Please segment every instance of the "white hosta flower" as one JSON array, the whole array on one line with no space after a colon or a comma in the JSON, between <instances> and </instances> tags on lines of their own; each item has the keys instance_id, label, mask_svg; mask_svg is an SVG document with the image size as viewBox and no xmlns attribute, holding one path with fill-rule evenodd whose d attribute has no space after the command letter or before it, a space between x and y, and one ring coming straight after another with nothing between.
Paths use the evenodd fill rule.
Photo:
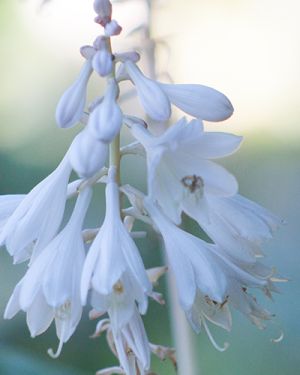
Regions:
<instances>
[{"instance_id":1,"label":"white hosta flower","mask_svg":"<svg viewBox=\"0 0 300 375\"><path fill-rule=\"evenodd\" d=\"M154 120L159 121L164 121L168 120L171 114L171 109L169 100L167 96L158 84L158 83L144 76L136 64L131 61L126 61L125 64L126 69L129 76L136 88L139 100L146 113Z\"/></svg>"},{"instance_id":2,"label":"white hosta flower","mask_svg":"<svg viewBox=\"0 0 300 375\"><path fill-rule=\"evenodd\" d=\"M108 84L108 86L104 97L102 101L93 111L90 116L87 128L91 135L101 142L110 143L120 131L122 124L123 115L121 110L116 100L118 93L118 87L115 80L111 79Z\"/></svg>"},{"instance_id":3,"label":"white hosta flower","mask_svg":"<svg viewBox=\"0 0 300 375\"><path fill-rule=\"evenodd\" d=\"M105 163L107 157L108 151L108 146L106 143L99 141L93 137L87 129L85 129L76 136L71 145L69 151L69 157L72 167L80 177L90 177L102 169Z\"/></svg>"},{"instance_id":4,"label":"white hosta flower","mask_svg":"<svg viewBox=\"0 0 300 375\"><path fill-rule=\"evenodd\" d=\"M33 253L33 258L45 247L56 234L61 223L64 211L67 194L67 187L71 171L71 167L68 158L67 154L58 167L45 179L30 191L17 207L4 225L0 234L0 243L5 244L8 251L14 257L14 261L17 263L28 259L31 255L30 248L34 242Z\"/></svg>"},{"instance_id":5,"label":"white hosta flower","mask_svg":"<svg viewBox=\"0 0 300 375\"><path fill-rule=\"evenodd\" d=\"M262 255L260 248L263 241L272 238L273 233L281 223L280 219L259 205L237 194L231 197L223 198L212 196L208 194L206 198L206 206L204 209L191 197L187 197L183 203L183 210L196 221L215 243L223 248L232 258L245 263L256 263L256 257Z\"/></svg>"},{"instance_id":6,"label":"white hosta flower","mask_svg":"<svg viewBox=\"0 0 300 375\"><path fill-rule=\"evenodd\" d=\"M161 88L169 98L170 102L186 113L201 120L214 121L221 121L230 117L234 110L232 104L226 96L220 92L210 87L197 84L168 84L160 83Z\"/></svg>"},{"instance_id":7,"label":"white hosta flower","mask_svg":"<svg viewBox=\"0 0 300 375\"><path fill-rule=\"evenodd\" d=\"M142 320L135 306L134 312L128 323L118 331L114 329L113 321L111 319L112 325L112 331L117 352L120 363L127 375L134 375L138 373L142 374L150 368L150 349L148 340ZM138 367L139 372L136 371Z\"/></svg>"},{"instance_id":8,"label":"white hosta flower","mask_svg":"<svg viewBox=\"0 0 300 375\"><path fill-rule=\"evenodd\" d=\"M32 338L42 333L46 330L55 318L56 330L60 343L57 353L55 355L50 349L49 354L55 357L59 355L63 344L67 341L74 332L78 324L81 317L82 309L80 298L80 286L81 274L85 257L85 249L81 234L82 225L91 197L91 189L86 189L79 195L72 215L68 223L65 227L48 245L32 264L23 278L16 287L9 301L5 311L4 317L8 319L12 318L20 309L27 313L27 322Z\"/></svg>"},{"instance_id":9,"label":"white hosta flower","mask_svg":"<svg viewBox=\"0 0 300 375\"><path fill-rule=\"evenodd\" d=\"M82 303L86 302L88 291L90 287L101 296L105 297L110 295L115 291L120 291L120 297L124 289L138 302L140 313L145 313L147 308L147 294L151 292L151 285L146 274L141 257L135 244L120 218L120 210L118 186L115 181L115 167L110 167L109 174L106 190L106 213L104 222L88 253L85 263L82 276L82 285L81 289Z\"/></svg>"},{"instance_id":10,"label":"white hosta flower","mask_svg":"<svg viewBox=\"0 0 300 375\"><path fill-rule=\"evenodd\" d=\"M231 134L216 132L204 132L202 124L199 120L194 120L189 123L183 118L159 137L154 137L144 128L138 124L132 125L131 130L136 139L142 143L146 150L148 171L148 195L158 202L164 211L175 223L179 224L181 220L180 216L183 209L182 203L185 198L192 194L196 205L205 206L205 198L206 194L218 196L231 196L237 192L238 186L235 178L222 167L209 160L232 154L239 146L242 138Z\"/></svg>"},{"instance_id":11,"label":"white hosta flower","mask_svg":"<svg viewBox=\"0 0 300 375\"><path fill-rule=\"evenodd\" d=\"M230 329L231 323L231 318L227 308L221 310L227 302L232 300L237 308L237 299L241 297L235 293L237 289L242 293L244 288L251 287L255 287L263 289L268 288L270 275L265 274L261 275L260 265L242 268L242 266L232 262L221 249L215 245L208 244L196 237L178 228L153 204L149 198L144 199L145 207L152 219L163 236L166 250L171 268L174 273L178 290L180 303L183 309L191 321L194 328L199 331L202 322L209 336L211 336L205 321L206 319L228 330ZM207 308L209 304L217 306L219 311L212 311ZM211 337L213 345L217 346Z\"/></svg>"},{"instance_id":12,"label":"white hosta flower","mask_svg":"<svg viewBox=\"0 0 300 375\"><path fill-rule=\"evenodd\" d=\"M56 111L56 119L58 126L64 128L68 128L73 126L78 123L83 115L86 100L86 96L87 84L91 74L93 70L91 60L87 60L84 65L77 80L67 89L61 98L57 106Z\"/></svg>"}]
</instances>

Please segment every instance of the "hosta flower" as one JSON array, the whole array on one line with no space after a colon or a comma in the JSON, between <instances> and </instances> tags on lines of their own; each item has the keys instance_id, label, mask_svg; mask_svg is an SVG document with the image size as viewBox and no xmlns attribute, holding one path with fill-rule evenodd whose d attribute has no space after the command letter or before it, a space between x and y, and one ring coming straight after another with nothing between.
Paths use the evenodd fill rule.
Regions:
<instances>
[{"instance_id":1,"label":"hosta flower","mask_svg":"<svg viewBox=\"0 0 300 375\"><path fill-rule=\"evenodd\" d=\"M81 232L83 222L91 197L91 191L87 189L80 193L71 217L68 223L62 231L53 239L39 256L34 261L21 281L17 285L7 305L4 317L8 319L12 318L20 309L27 313L27 323L32 337L43 333L49 326L55 318L56 330L60 343L57 354L53 354L50 350L51 355L56 356L60 353L62 346L70 337L74 332L81 317L82 309L80 298L80 282L82 269L85 257L85 250Z\"/></svg>"},{"instance_id":2,"label":"hosta flower","mask_svg":"<svg viewBox=\"0 0 300 375\"><path fill-rule=\"evenodd\" d=\"M164 92L160 87L157 82L146 77L143 74L134 62L127 60L125 64L126 69L129 76L136 88L139 100L146 113L154 120L159 121L165 121L169 119L171 112L170 102L167 96Z\"/></svg>"},{"instance_id":3,"label":"hosta flower","mask_svg":"<svg viewBox=\"0 0 300 375\"><path fill-rule=\"evenodd\" d=\"M133 299L137 301L141 313L145 313L147 308L147 293L151 293L151 285L149 281L136 245L130 236L120 217L120 210L118 186L115 181L115 167L110 167L109 174L106 190L106 213L104 222L88 253L85 263L82 276L82 285L81 289L82 303L86 302L89 287L96 292L106 301L106 297L117 291L122 296L124 290L131 295ZM128 311L129 316L132 312Z\"/></svg>"},{"instance_id":4,"label":"hosta flower","mask_svg":"<svg viewBox=\"0 0 300 375\"><path fill-rule=\"evenodd\" d=\"M0 234L0 243L5 245L9 253L14 257L14 262L20 262L28 259L31 255L31 249L33 242L33 257L35 257L50 241L55 235L61 223L65 207L68 182L71 171L71 167L68 158L67 154L58 167L45 179L29 192L17 207L4 225Z\"/></svg>"},{"instance_id":5,"label":"hosta flower","mask_svg":"<svg viewBox=\"0 0 300 375\"><path fill-rule=\"evenodd\" d=\"M183 119L169 128L162 136L154 137L144 128L138 124L132 125L131 130L134 136L142 143L146 150L148 170L148 194L160 204L166 214L176 223L180 223L180 216L183 209L182 202L189 196L200 208L206 204L205 198L207 194L224 197L233 195L237 192L238 186L235 178L222 167L209 160L225 156L234 152L239 146L242 138L231 134L215 132L204 132L200 120L194 120L188 123Z\"/></svg>"},{"instance_id":6,"label":"hosta flower","mask_svg":"<svg viewBox=\"0 0 300 375\"><path fill-rule=\"evenodd\" d=\"M272 286L270 281L271 273L269 269L260 264L244 267L240 264L232 262L223 250L216 245L208 244L196 237L178 228L150 201L147 197L144 201L146 209L163 237L168 259L175 276L181 306L195 329L199 331L202 323L207 333L211 336L205 320L210 321L229 330L231 325L231 319L229 311L223 306L228 302L248 315L252 315L258 319L265 319L270 318L255 313L255 309L251 305L256 300L244 298L248 287L255 287L270 292ZM242 298L244 303L240 303ZM211 305L212 309L207 308ZM261 311L258 307L257 311ZM212 338L212 342L216 345Z\"/></svg>"},{"instance_id":7,"label":"hosta flower","mask_svg":"<svg viewBox=\"0 0 300 375\"><path fill-rule=\"evenodd\" d=\"M207 193L206 200L206 207L200 207L195 200L189 197L183 201L183 210L190 216L197 221L202 228L216 244L220 245L233 259L248 263L256 263L256 256L262 255L260 247L264 240L272 238L273 233L281 223L280 219L259 205L237 194L231 197L224 198L213 196Z\"/></svg>"},{"instance_id":8,"label":"hosta flower","mask_svg":"<svg viewBox=\"0 0 300 375\"><path fill-rule=\"evenodd\" d=\"M100 170L104 165L107 157L108 151L108 146L106 143L99 141L89 133L87 129L85 129L76 136L71 145L69 151L69 157L72 167L80 177L90 177Z\"/></svg>"},{"instance_id":9,"label":"hosta flower","mask_svg":"<svg viewBox=\"0 0 300 375\"><path fill-rule=\"evenodd\" d=\"M84 65L77 80L67 89L61 98L57 106L56 111L56 120L58 125L63 128L68 128L73 126L78 123L83 115L86 100L86 96L87 84L91 74L93 70L91 60L87 60Z\"/></svg>"},{"instance_id":10,"label":"hosta flower","mask_svg":"<svg viewBox=\"0 0 300 375\"><path fill-rule=\"evenodd\" d=\"M209 121L223 121L232 115L233 111L233 106L227 97L220 92L210 87L197 84L168 84L160 83L161 88L169 98L170 102L186 113L196 118Z\"/></svg>"},{"instance_id":11,"label":"hosta flower","mask_svg":"<svg viewBox=\"0 0 300 375\"><path fill-rule=\"evenodd\" d=\"M87 128L91 135L101 142L110 143L120 131L122 124L122 119L123 117L122 112L116 100L118 95L118 88L115 80L111 79L108 84L108 86L103 99L101 103L94 109L90 116Z\"/></svg>"}]
</instances>

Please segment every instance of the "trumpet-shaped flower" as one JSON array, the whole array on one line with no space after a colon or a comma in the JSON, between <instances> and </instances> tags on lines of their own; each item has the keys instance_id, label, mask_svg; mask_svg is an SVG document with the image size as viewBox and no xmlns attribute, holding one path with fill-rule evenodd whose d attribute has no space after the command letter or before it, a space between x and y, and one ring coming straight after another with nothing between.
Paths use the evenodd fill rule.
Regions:
<instances>
[{"instance_id":1,"label":"trumpet-shaped flower","mask_svg":"<svg viewBox=\"0 0 300 375\"><path fill-rule=\"evenodd\" d=\"M140 102L145 111L153 120L160 121L165 121L169 119L171 112L170 102L167 96L158 84L158 83L144 76L138 67L132 61L128 60L125 63L126 70L130 78L135 85Z\"/></svg>"},{"instance_id":2,"label":"trumpet-shaped flower","mask_svg":"<svg viewBox=\"0 0 300 375\"><path fill-rule=\"evenodd\" d=\"M70 146L69 155L70 162L73 168L80 177L90 177L100 170L104 165L107 157L108 151L108 146L107 144L96 139L89 133L87 129L85 129L77 135Z\"/></svg>"},{"instance_id":3,"label":"trumpet-shaped flower","mask_svg":"<svg viewBox=\"0 0 300 375\"><path fill-rule=\"evenodd\" d=\"M7 305L4 317L10 319L21 309L27 313L27 322L30 332L33 337L42 333L48 328L54 318L55 319L57 335L60 341L60 345L56 354L49 350L50 355L56 357L60 352L63 344L70 338L77 326L81 317L82 309L80 298L80 280L85 257L85 249L81 233L83 221L91 198L91 189L86 189L80 193L70 220L63 230L53 239L39 256L34 261L21 281L17 285Z\"/></svg>"},{"instance_id":4,"label":"trumpet-shaped flower","mask_svg":"<svg viewBox=\"0 0 300 375\"><path fill-rule=\"evenodd\" d=\"M175 276L181 305L196 330L200 330L201 321L210 336L205 320L206 319L226 329L230 330L231 320L227 309L220 310L229 301L238 309L248 310L247 316L254 311L250 306L250 300L245 301L244 307L240 302L248 287L260 288L264 290L270 288L270 270L259 264L246 267L240 264L234 263L221 248L203 241L176 227L147 197L144 201L145 207L163 237L168 259ZM215 312L207 310L209 304L216 307ZM217 306L219 311L216 312Z\"/></svg>"},{"instance_id":5,"label":"trumpet-shaped flower","mask_svg":"<svg viewBox=\"0 0 300 375\"><path fill-rule=\"evenodd\" d=\"M115 291L119 291L120 299L124 294L124 290L131 294L133 299L137 301L141 313L145 313L147 308L147 294L151 292L151 285L146 274L141 257L135 244L120 218L120 210L118 186L115 181L115 168L111 167L109 171L108 181L106 189L106 213L104 222L89 251L86 259L83 271L81 289L82 303L86 302L88 291L90 287L106 300L105 297L110 295Z\"/></svg>"},{"instance_id":6,"label":"trumpet-shaped flower","mask_svg":"<svg viewBox=\"0 0 300 375\"><path fill-rule=\"evenodd\" d=\"M57 106L56 111L56 120L58 125L63 128L68 128L73 126L78 123L83 115L86 100L86 96L87 84L93 70L91 60L87 60L84 65L77 80L67 89L61 98Z\"/></svg>"},{"instance_id":7,"label":"trumpet-shaped flower","mask_svg":"<svg viewBox=\"0 0 300 375\"><path fill-rule=\"evenodd\" d=\"M144 128L138 124L131 125L131 130L133 134L142 144L146 149L148 170L148 195L158 201L164 212L176 223L180 223L180 216L183 209L182 202L188 195L199 205L205 206L206 202L205 198L207 194L218 196L231 196L237 192L238 186L235 178L222 167L209 160L225 156L234 152L239 146L242 138L231 134L215 132L204 132L202 124L199 120L194 120L188 123L183 118L159 137L154 137Z\"/></svg>"},{"instance_id":8,"label":"trumpet-shaped flower","mask_svg":"<svg viewBox=\"0 0 300 375\"><path fill-rule=\"evenodd\" d=\"M56 170L29 192L13 212L4 225L0 234L0 243L5 244L9 253L14 256L15 262L20 262L28 259L31 255L30 247L34 242L33 258L46 246L55 235L61 223L64 211L67 194L68 181L71 172L71 168L67 154Z\"/></svg>"},{"instance_id":9,"label":"trumpet-shaped flower","mask_svg":"<svg viewBox=\"0 0 300 375\"><path fill-rule=\"evenodd\" d=\"M122 120L123 116L120 108L116 101L118 93L118 88L115 80L111 79L108 84L107 90L104 97L102 101L93 111L90 117L87 128L91 135L101 142L110 143L120 131L122 124Z\"/></svg>"},{"instance_id":10,"label":"trumpet-shaped flower","mask_svg":"<svg viewBox=\"0 0 300 375\"><path fill-rule=\"evenodd\" d=\"M245 263L255 263L257 256L261 255L260 247L264 239L270 239L275 231L281 223L280 219L259 205L237 194L231 197L218 197L207 194L206 199L206 209L197 204L193 197L187 197L183 202L183 210L196 221L215 243L223 248L232 258Z\"/></svg>"},{"instance_id":11,"label":"trumpet-shaped flower","mask_svg":"<svg viewBox=\"0 0 300 375\"><path fill-rule=\"evenodd\" d=\"M231 116L234 110L232 104L226 96L220 92L210 87L197 84L168 84L160 83L160 86L168 97L170 102L186 113L194 117L204 120L216 122L225 120Z\"/></svg>"}]
</instances>

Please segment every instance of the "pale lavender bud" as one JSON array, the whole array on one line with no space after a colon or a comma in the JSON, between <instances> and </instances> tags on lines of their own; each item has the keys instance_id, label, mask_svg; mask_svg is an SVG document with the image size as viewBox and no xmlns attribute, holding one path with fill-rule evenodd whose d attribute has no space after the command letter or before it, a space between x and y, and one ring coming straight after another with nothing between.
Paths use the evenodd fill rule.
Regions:
<instances>
[{"instance_id":1,"label":"pale lavender bud","mask_svg":"<svg viewBox=\"0 0 300 375\"><path fill-rule=\"evenodd\" d=\"M119 61L124 62L128 60L129 60L135 63L139 61L140 59L140 54L134 51L131 51L127 52L113 54L115 55L115 61Z\"/></svg>"},{"instance_id":2,"label":"pale lavender bud","mask_svg":"<svg viewBox=\"0 0 300 375\"><path fill-rule=\"evenodd\" d=\"M110 22L112 13L112 5L110 1L108 0L94 0L94 9L95 11L98 15L94 21L104 26L109 22Z\"/></svg>"},{"instance_id":3,"label":"pale lavender bud","mask_svg":"<svg viewBox=\"0 0 300 375\"><path fill-rule=\"evenodd\" d=\"M68 128L73 126L80 121L83 114L86 100L86 94L87 84L91 74L93 70L91 61L89 59L83 67L78 78L65 92L62 96L57 106L56 111L56 119L58 126L64 128Z\"/></svg>"},{"instance_id":4,"label":"pale lavender bud","mask_svg":"<svg viewBox=\"0 0 300 375\"><path fill-rule=\"evenodd\" d=\"M94 47L97 51L93 58L92 62L94 70L101 76L105 76L111 73L113 68L113 57L109 49L107 42L107 38L102 36L98 36L95 40L93 44Z\"/></svg>"},{"instance_id":5,"label":"pale lavender bud","mask_svg":"<svg viewBox=\"0 0 300 375\"><path fill-rule=\"evenodd\" d=\"M97 140L89 134L88 130L84 130L76 136L71 145L69 151L69 157L70 163L72 167L80 177L90 177L100 170L104 166L106 159L108 151L108 145L102 142Z\"/></svg>"},{"instance_id":6,"label":"pale lavender bud","mask_svg":"<svg viewBox=\"0 0 300 375\"><path fill-rule=\"evenodd\" d=\"M100 141L107 143L111 142L120 131L122 125L123 115L121 110L116 100L118 93L118 87L115 80L111 79L109 82L107 90L103 99L100 105L94 109L95 110L91 113L87 129L94 137Z\"/></svg>"},{"instance_id":7,"label":"pale lavender bud","mask_svg":"<svg viewBox=\"0 0 300 375\"><path fill-rule=\"evenodd\" d=\"M100 76L104 77L108 75L112 72L113 68L113 57L111 53L106 49L102 49L102 50L97 51L94 57L93 56L92 64L93 68Z\"/></svg>"},{"instance_id":8,"label":"pale lavender bud","mask_svg":"<svg viewBox=\"0 0 300 375\"><path fill-rule=\"evenodd\" d=\"M105 34L107 37L116 36L120 34L122 30L122 27L118 24L116 20L113 20L111 21L105 25Z\"/></svg>"},{"instance_id":9,"label":"pale lavender bud","mask_svg":"<svg viewBox=\"0 0 300 375\"><path fill-rule=\"evenodd\" d=\"M160 87L157 82L146 77L143 74L137 66L131 61L126 61L124 64L129 75L136 88L139 100L145 111L153 120L160 121L164 121L168 120L171 114L171 109L170 102L167 96L164 92Z\"/></svg>"}]
</instances>

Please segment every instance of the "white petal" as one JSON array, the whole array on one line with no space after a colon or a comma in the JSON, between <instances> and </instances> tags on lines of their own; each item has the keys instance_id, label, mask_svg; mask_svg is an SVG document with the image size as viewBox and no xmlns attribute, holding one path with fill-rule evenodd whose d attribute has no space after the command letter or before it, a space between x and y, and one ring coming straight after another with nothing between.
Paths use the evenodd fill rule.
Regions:
<instances>
[{"instance_id":1,"label":"white petal","mask_svg":"<svg viewBox=\"0 0 300 375\"><path fill-rule=\"evenodd\" d=\"M225 95L214 89L203 85L187 84L166 84L160 83L160 86L167 95L172 103L185 112L197 118L209 121L221 121L226 119L232 115L233 111L232 105Z\"/></svg>"},{"instance_id":2,"label":"white petal","mask_svg":"<svg viewBox=\"0 0 300 375\"><path fill-rule=\"evenodd\" d=\"M19 301L20 297L20 293L22 284L22 279L16 286L7 304L4 314L4 319L10 319L14 317L18 312L21 309Z\"/></svg>"},{"instance_id":3,"label":"white petal","mask_svg":"<svg viewBox=\"0 0 300 375\"><path fill-rule=\"evenodd\" d=\"M40 334L46 331L49 327L51 323L54 318L54 310L47 304L43 295L40 291L36 297L34 301L27 311L26 321L30 331L31 337L35 337Z\"/></svg>"},{"instance_id":4,"label":"white petal","mask_svg":"<svg viewBox=\"0 0 300 375\"><path fill-rule=\"evenodd\" d=\"M164 92L156 82L144 76L137 66L131 61L126 61L125 64L128 73L131 79L135 84L139 99L145 111L153 120L160 121L164 121L168 120L171 114L170 102L167 96Z\"/></svg>"},{"instance_id":5,"label":"white petal","mask_svg":"<svg viewBox=\"0 0 300 375\"><path fill-rule=\"evenodd\" d=\"M86 98L86 87L92 71L91 61L89 59L83 67L77 80L73 84L72 86L68 88L61 98L57 106L56 113L56 120L58 125L63 128L68 128L74 125L79 121L83 114Z\"/></svg>"},{"instance_id":6,"label":"white petal","mask_svg":"<svg viewBox=\"0 0 300 375\"><path fill-rule=\"evenodd\" d=\"M111 53L109 53L109 51L105 49L100 49L102 50L97 51L93 58L92 62L93 68L100 76L104 77L111 73L113 68L113 61Z\"/></svg>"}]
</instances>

